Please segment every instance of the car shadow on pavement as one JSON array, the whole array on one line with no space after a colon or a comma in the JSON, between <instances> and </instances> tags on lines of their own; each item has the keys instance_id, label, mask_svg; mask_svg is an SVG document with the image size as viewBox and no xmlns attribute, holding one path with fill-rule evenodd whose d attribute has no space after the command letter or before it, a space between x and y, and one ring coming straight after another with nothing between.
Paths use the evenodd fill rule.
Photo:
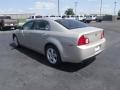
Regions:
<instances>
[{"instance_id":1,"label":"car shadow on pavement","mask_svg":"<svg viewBox=\"0 0 120 90\"><path fill-rule=\"evenodd\" d=\"M15 48L13 43L9 45L13 48L11 49L14 50L15 49L22 53L26 55L34 60L35 60L40 63L45 65L56 69L59 70L66 72L76 72L86 67L91 64L91 63L95 61L95 58L91 58L83 61L79 63L62 63L61 65L55 66L51 66L47 61L44 56L45 55L43 55L32 50L24 47L16 48Z\"/></svg>"}]
</instances>

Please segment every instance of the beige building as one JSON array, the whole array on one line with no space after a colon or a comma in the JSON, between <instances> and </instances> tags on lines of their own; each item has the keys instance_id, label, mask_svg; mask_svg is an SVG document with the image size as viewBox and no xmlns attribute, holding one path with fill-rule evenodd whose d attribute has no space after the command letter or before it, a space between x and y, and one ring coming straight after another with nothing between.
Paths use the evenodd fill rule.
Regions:
<instances>
[{"instance_id":1,"label":"beige building","mask_svg":"<svg viewBox=\"0 0 120 90\"><path fill-rule=\"evenodd\" d=\"M35 14L33 13L25 13L21 14L0 14L1 15L7 16L11 16L12 19L25 19Z\"/></svg>"}]
</instances>

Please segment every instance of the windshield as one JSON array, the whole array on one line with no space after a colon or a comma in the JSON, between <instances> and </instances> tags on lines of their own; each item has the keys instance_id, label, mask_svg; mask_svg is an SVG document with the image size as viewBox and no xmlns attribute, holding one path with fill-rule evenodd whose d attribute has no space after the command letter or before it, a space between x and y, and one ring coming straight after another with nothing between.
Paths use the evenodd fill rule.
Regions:
<instances>
[{"instance_id":1,"label":"windshield","mask_svg":"<svg viewBox=\"0 0 120 90\"><path fill-rule=\"evenodd\" d=\"M87 27L89 26L77 20L67 19L60 19L55 21L62 25L68 29L74 29Z\"/></svg>"}]
</instances>

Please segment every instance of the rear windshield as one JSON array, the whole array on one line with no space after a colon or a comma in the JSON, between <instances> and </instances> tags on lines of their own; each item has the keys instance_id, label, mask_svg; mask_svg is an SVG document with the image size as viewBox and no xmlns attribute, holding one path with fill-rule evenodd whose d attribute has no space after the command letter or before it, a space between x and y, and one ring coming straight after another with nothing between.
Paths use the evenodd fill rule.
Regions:
<instances>
[{"instance_id":1,"label":"rear windshield","mask_svg":"<svg viewBox=\"0 0 120 90\"><path fill-rule=\"evenodd\" d=\"M89 26L87 25L86 24L81 22L77 20L65 19L60 19L55 21L62 25L68 29L74 29L87 27Z\"/></svg>"}]
</instances>

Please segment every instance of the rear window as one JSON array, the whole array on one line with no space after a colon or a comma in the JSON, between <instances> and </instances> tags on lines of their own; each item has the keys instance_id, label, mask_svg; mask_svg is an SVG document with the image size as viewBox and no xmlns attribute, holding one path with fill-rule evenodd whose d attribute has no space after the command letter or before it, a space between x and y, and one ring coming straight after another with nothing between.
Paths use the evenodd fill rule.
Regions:
<instances>
[{"instance_id":1,"label":"rear window","mask_svg":"<svg viewBox=\"0 0 120 90\"><path fill-rule=\"evenodd\" d=\"M57 22L68 29L74 29L87 27L89 26L87 25L86 24L81 22L77 20L72 20L68 19L70 20L64 19L60 19L55 21Z\"/></svg>"}]
</instances>

